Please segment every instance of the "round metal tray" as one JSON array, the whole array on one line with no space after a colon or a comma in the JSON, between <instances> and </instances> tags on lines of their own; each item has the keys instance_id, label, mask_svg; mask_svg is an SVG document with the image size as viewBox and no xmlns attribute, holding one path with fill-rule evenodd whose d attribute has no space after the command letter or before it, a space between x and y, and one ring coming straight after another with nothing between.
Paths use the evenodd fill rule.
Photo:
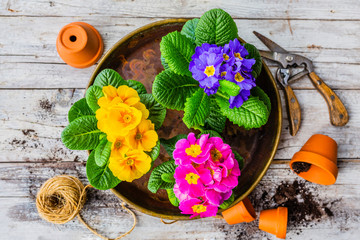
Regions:
<instances>
[{"instance_id":1,"label":"round metal tray","mask_svg":"<svg viewBox=\"0 0 360 240\"><path fill-rule=\"evenodd\" d=\"M260 75L257 80L257 84L267 93L271 100L272 108L268 123L259 129L254 129L247 131L228 122L223 135L225 141L240 153L245 159L245 165L241 172L239 179L239 184L234 190L236 199L232 206L242 200L252 191L262 178L270 165L277 149L281 133L282 115L279 93L272 75L263 61L263 67ZM168 33L174 31L180 31L187 19L170 19L149 24L140 28L125 36L119 41L103 56L92 75L90 79L89 86L91 85L98 73L104 69L109 68L116 70L125 79L132 79L137 80L143 83L150 94L151 92L152 84L157 74L163 70L160 60L160 52L159 45L162 37ZM155 194L151 193L147 188L147 183L151 172L136 180L131 183L126 182L122 182L111 191L118 197L129 204L136 209L146 214L165 219L184 220L189 220L189 217L181 214L179 209L175 207L168 201L166 190L160 190ZM178 134L191 132L182 121L182 112L171 110L167 110L166 118L163 125L158 131L159 137L166 138L170 138ZM159 157L154 164L155 167L170 158L162 147Z\"/></svg>"}]
</instances>

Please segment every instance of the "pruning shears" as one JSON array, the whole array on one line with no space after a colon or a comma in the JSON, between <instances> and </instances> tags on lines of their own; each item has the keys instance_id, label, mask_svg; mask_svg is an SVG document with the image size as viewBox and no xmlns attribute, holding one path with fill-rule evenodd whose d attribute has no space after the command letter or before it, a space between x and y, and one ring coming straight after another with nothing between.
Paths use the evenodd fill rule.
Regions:
<instances>
[{"instance_id":1,"label":"pruning shears","mask_svg":"<svg viewBox=\"0 0 360 240\"><path fill-rule=\"evenodd\" d=\"M344 105L339 98L330 87L323 82L314 71L314 67L311 60L301 55L290 53L277 44L259 33L255 31L253 32L271 51L259 51L261 56L276 63L279 67L276 73L276 78L280 85L284 88L289 122L290 124L290 135L295 136L299 129L301 121L301 112L299 103L290 85L292 83L300 79L305 75L309 75L311 81L315 87L323 96L328 106L331 124L335 126L345 126L349 119L348 113ZM302 68L302 70L293 75L292 73L294 68Z\"/></svg>"}]
</instances>

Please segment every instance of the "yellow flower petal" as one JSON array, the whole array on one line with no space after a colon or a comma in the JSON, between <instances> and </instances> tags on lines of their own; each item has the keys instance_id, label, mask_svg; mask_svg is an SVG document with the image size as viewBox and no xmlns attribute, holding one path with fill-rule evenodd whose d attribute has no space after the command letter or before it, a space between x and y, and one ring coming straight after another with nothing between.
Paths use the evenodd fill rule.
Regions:
<instances>
[{"instance_id":1,"label":"yellow flower petal","mask_svg":"<svg viewBox=\"0 0 360 240\"><path fill-rule=\"evenodd\" d=\"M141 143L145 151L151 151L152 148L155 147L156 144L158 140L158 134L153 130L149 130L143 134L143 138Z\"/></svg>"},{"instance_id":2,"label":"yellow flower petal","mask_svg":"<svg viewBox=\"0 0 360 240\"><path fill-rule=\"evenodd\" d=\"M149 111L143 103L139 102L134 105L132 106L134 107L141 111L143 115L142 119L147 119L149 116Z\"/></svg>"},{"instance_id":3,"label":"yellow flower petal","mask_svg":"<svg viewBox=\"0 0 360 240\"><path fill-rule=\"evenodd\" d=\"M136 90L125 85L121 85L123 86L118 87L117 92L118 96L122 99L124 103L130 106L134 105L140 101L140 99Z\"/></svg>"}]
</instances>

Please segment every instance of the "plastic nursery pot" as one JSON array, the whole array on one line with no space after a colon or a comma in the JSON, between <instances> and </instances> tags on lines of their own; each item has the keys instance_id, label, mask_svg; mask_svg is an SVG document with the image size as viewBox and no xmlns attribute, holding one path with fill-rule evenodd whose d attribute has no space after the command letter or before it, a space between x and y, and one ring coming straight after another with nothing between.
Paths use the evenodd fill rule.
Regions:
<instances>
[{"instance_id":1,"label":"plastic nursery pot","mask_svg":"<svg viewBox=\"0 0 360 240\"><path fill-rule=\"evenodd\" d=\"M276 235L276 237L284 239L286 238L287 225L288 215L288 209L285 207L277 207L279 208L275 209L264 210L260 212L259 223L259 229L260 229L269 233Z\"/></svg>"},{"instance_id":2,"label":"plastic nursery pot","mask_svg":"<svg viewBox=\"0 0 360 240\"><path fill-rule=\"evenodd\" d=\"M297 174L308 181L324 185L330 185L335 183L338 174L337 161L337 145L336 141L326 135L316 134L311 137L304 145L299 152L295 153L290 163L290 168Z\"/></svg>"},{"instance_id":3,"label":"plastic nursery pot","mask_svg":"<svg viewBox=\"0 0 360 240\"><path fill-rule=\"evenodd\" d=\"M222 214L226 222L231 225L243 222L250 222L256 219L256 215L255 211L249 199L246 197L245 199L234 206L222 212Z\"/></svg>"},{"instance_id":4,"label":"plastic nursery pot","mask_svg":"<svg viewBox=\"0 0 360 240\"><path fill-rule=\"evenodd\" d=\"M92 26L86 23L82 22L73 22L63 27L60 31L57 38L56 45L59 56L63 59L64 62L73 67L80 68L84 68L92 66L101 56L103 52L103 42L101 37L97 30Z\"/></svg>"}]
</instances>

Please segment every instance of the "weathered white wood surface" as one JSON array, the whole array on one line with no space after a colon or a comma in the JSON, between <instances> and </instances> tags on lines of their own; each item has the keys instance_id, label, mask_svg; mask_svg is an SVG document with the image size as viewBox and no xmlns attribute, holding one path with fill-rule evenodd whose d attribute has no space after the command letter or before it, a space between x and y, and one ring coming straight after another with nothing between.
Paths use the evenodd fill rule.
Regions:
<instances>
[{"instance_id":1,"label":"weathered white wood surface","mask_svg":"<svg viewBox=\"0 0 360 240\"><path fill-rule=\"evenodd\" d=\"M75 21L85 21L95 26L102 35L106 50L126 34L141 26L158 20L175 17L182 18L198 17L207 10L216 7L224 8L236 19L241 37L262 49L266 49L251 32L255 30L268 36L288 50L305 55L313 60L318 75L333 88L347 106L351 119L345 127L337 128L330 125L325 102L306 77L293 85L302 109L302 125L297 136L292 138L288 132L287 117L284 113L284 122L280 145L274 163L256 189L250 196L258 212L263 209L278 206L274 199L276 188L284 182L302 181L288 168L288 161L313 133L323 133L332 137L339 143L339 176L335 185L321 186L306 182L304 188L313 197L320 215L304 223L289 222L288 239L359 239L360 213L360 185L359 181L360 161L360 84L359 80L360 40L360 2L356 0L334 1L309 0L303 1L268 0L262 1L232 1L174 0L170 1L148 0L109 1L101 0L82 1L58 0L47 1L31 0L0 0L0 190L0 239L21 239L25 240L40 239L97 239L76 220L64 225L53 225L41 220L37 214L34 202L35 195L41 184L49 178L59 174L70 174L78 177L86 184L85 167L86 151L69 151L60 143L60 134L67 122L67 111L74 102L83 96L85 87L94 67L86 69L74 69L63 63L56 53L55 42L58 32L63 25ZM139 222L134 232L125 239L276 239L274 237L257 229L257 222L230 226L220 219L207 219L164 225L158 219L136 212ZM131 227L132 219L121 209L119 200L108 191L91 190L83 215L90 224L99 228L101 233L114 237Z\"/></svg>"}]
</instances>

